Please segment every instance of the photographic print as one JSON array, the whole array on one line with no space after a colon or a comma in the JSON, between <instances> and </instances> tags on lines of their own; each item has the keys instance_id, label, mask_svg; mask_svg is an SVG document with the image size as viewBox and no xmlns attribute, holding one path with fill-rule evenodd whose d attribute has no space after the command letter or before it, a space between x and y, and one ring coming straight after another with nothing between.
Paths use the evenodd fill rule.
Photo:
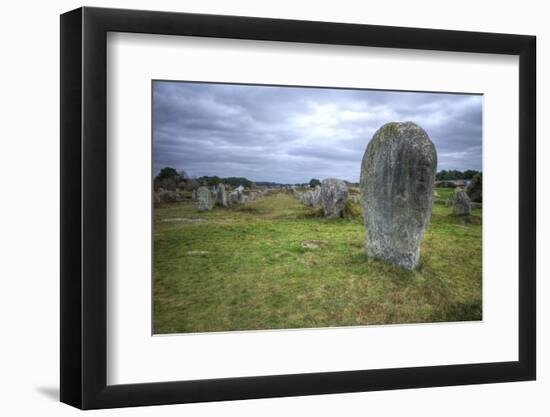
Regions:
<instances>
[{"instance_id":1,"label":"photographic print","mask_svg":"<svg viewBox=\"0 0 550 417\"><path fill-rule=\"evenodd\" d=\"M153 80L152 84L153 334L167 334L472 321L482 320L482 127L483 95L477 94L238 84Z\"/></svg>"}]
</instances>

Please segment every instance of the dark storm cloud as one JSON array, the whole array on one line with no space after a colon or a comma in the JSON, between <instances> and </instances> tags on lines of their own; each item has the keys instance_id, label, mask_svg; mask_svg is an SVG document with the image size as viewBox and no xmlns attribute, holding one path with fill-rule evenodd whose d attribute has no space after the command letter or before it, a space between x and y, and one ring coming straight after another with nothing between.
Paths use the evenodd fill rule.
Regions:
<instances>
[{"instance_id":1,"label":"dark storm cloud","mask_svg":"<svg viewBox=\"0 0 550 417\"><path fill-rule=\"evenodd\" d=\"M474 95L442 94L354 90L232 85L156 81L153 87L153 113L154 173L166 166L182 169L192 176L217 175L221 177L242 176L258 181L273 181L287 183L305 182L312 178L334 177L358 182L360 164L365 148L377 129L385 123L392 121L413 121L424 128L434 143L438 153L438 169L482 169L482 97Z\"/></svg>"}]
</instances>

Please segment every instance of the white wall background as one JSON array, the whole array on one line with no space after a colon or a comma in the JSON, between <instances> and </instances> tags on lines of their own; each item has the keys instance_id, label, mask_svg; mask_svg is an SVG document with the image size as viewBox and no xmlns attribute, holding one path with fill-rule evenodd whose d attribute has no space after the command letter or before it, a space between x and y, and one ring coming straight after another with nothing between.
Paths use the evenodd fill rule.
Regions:
<instances>
[{"instance_id":1,"label":"white wall background","mask_svg":"<svg viewBox=\"0 0 550 417\"><path fill-rule=\"evenodd\" d=\"M82 5L78 1L61 0L54 2L25 1L3 3L0 42L1 46L0 141L0 187L2 194L0 209L0 320L2 331L0 347L0 413L4 415L76 415L78 411L58 402L59 292L59 14ZM550 209L550 194L543 184L550 179L550 168L541 166L550 156L550 147L541 139L550 132L542 122L550 96L550 85L543 73L549 74L550 34L544 2L529 0L519 2L464 0L452 3L437 1L393 1L381 2L351 1L309 1L283 0L264 2L249 0L190 0L183 2L164 0L150 1L144 0L98 1L88 0L85 5L205 13L228 14L434 28L533 34L538 37L538 115L539 161L538 200L539 219L538 278L538 381L534 382L275 399L98 411L94 415L164 416L185 414L194 416L313 415L404 415L417 416L516 415L549 416L550 356L550 302L544 302L550 295L550 285L547 279L550 268L543 258L550 249L550 220L543 213Z\"/></svg>"}]
</instances>

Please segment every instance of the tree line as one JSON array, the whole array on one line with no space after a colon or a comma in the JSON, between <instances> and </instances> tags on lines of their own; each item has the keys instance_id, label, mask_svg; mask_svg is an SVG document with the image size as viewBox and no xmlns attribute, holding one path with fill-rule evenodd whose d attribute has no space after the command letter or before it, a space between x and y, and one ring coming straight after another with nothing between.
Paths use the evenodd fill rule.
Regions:
<instances>
[{"instance_id":1,"label":"tree line","mask_svg":"<svg viewBox=\"0 0 550 417\"><path fill-rule=\"evenodd\" d=\"M178 171L171 167L163 167L160 171L153 179L155 189L163 188L167 190L175 190L176 188L188 190L192 190L197 188L202 185L211 186L215 186L220 183L228 184L235 187L242 185L245 187L251 187L255 186L255 183L244 177L228 177L224 178L216 176L203 176L196 178L192 178L183 170Z\"/></svg>"},{"instance_id":2,"label":"tree line","mask_svg":"<svg viewBox=\"0 0 550 417\"><path fill-rule=\"evenodd\" d=\"M440 181L441 180L469 180L473 178L477 174L481 174L481 172L476 170L467 170L463 171L455 170L443 170L436 173L436 180Z\"/></svg>"},{"instance_id":3,"label":"tree line","mask_svg":"<svg viewBox=\"0 0 550 417\"><path fill-rule=\"evenodd\" d=\"M223 183L236 187L240 185L248 188L257 186L287 185L273 182L254 182L244 177L230 177L208 176L203 176L196 178L192 178L183 170L179 171L171 167L163 167L154 179L154 185L155 189L162 188L169 190L175 190L176 188L188 190L197 189L200 185L215 186L219 183ZM443 170L436 173L436 180L440 181L449 180L470 180L477 174L481 174L481 172L476 170L467 170L463 171L455 170ZM298 185L314 187L321 184L320 179L312 178L309 183L299 184Z\"/></svg>"}]
</instances>

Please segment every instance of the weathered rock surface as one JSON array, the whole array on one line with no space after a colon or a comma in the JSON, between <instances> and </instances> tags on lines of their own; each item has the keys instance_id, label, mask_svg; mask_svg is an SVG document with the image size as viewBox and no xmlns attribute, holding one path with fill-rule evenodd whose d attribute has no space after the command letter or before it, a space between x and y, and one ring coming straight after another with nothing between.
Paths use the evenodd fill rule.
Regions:
<instances>
[{"instance_id":1,"label":"weathered rock surface","mask_svg":"<svg viewBox=\"0 0 550 417\"><path fill-rule=\"evenodd\" d=\"M227 193L226 195L225 185L220 183L217 187L216 194L216 205L222 207L226 207L228 206Z\"/></svg>"},{"instance_id":2,"label":"weathered rock surface","mask_svg":"<svg viewBox=\"0 0 550 417\"><path fill-rule=\"evenodd\" d=\"M304 205L309 206L314 206L314 196L312 191L310 190L309 190L300 194L300 200Z\"/></svg>"},{"instance_id":3,"label":"weathered rock surface","mask_svg":"<svg viewBox=\"0 0 550 417\"><path fill-rule=\"evenodd\" d=\"M316 206L317 205L321 204L321 186L317 184L312 192L312 205Z\"/></svg>"},{"instance_id":4,"label":"weathered rock surface","mask_svg":"<svg viewBox=\"0 0 550 417\"><path fill-rule=\"evenodd\" d=\"M368 256L372 256L407 269L413 269L418 265L420 245L430 218L433 201L433 193L437 162L437 154L433 144L424 130L413 122L397 123L384 124L374 135L368 145L362 160L360 185L366 232L366 251Z\"/></svg>"},{"instance_id":5,"label":"weathered rock surface","mask_svg":"<svg viewBox=\"0 0 550 417\"><path fill-rule=\"evenodd\" d=\"M211 191L206 186L202 186L197 189L197 206L199 211L204 211L213 209L214 201Z\"/></svg>"},{"instance_id":6,"label":"weathered rock surface","mask_svg":"<svg viewBox=\"0 0 550 417\"><path fill-rule=\"evenodd\" d=\"M343 212L348 196L348 190L344 181L330 178L322 181L320 197L323 209L324 216L328 218L337 218L343 216Z\"/></svg>"},{"instance_id":7,"label":"weathered rock surface","mask_svg":"<svg viewBox=\"0 0 550 417\"><path fill-rule=\"evenodd\" d=\"M454 192L453 201L453 215L458 216L466 216L471 214L471 201L467 193L461 188L457 187Z\"/></svg>"}]
</instances>

